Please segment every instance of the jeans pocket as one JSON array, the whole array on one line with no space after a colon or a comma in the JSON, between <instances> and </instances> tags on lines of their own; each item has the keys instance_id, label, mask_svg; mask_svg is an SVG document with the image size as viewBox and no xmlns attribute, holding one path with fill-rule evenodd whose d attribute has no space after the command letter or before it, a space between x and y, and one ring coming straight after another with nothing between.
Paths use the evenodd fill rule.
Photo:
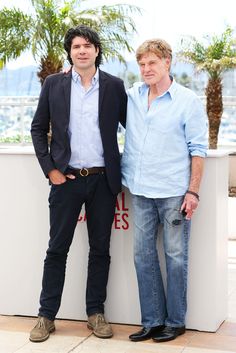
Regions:
<instances>
[{"instance_id":1,"label":"jeans pocket","mask_svg":"<svg viewBox=\"0 0 236 353\"><path fill-rule=\"evenodd\" d=\"M170 211L172 212L168 212L165 217L165 218L167 222L170 226L179 226L183 223L184 219L184 216L182 212L178 209L175 208Z\"/></svg>"}]
</instances>

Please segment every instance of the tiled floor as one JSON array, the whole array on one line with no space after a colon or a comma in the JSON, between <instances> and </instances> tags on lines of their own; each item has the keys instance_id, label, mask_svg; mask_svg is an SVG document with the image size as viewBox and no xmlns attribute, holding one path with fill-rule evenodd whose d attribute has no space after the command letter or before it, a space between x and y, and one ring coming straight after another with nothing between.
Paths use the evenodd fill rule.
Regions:
<instances>
[{"instance_id":1,"label":"tiled floor","mask_svg":"<svg viewBox=\"0 0 236 353\"><path fill-rule=\"evenodd\" d=\"M216 333L208 333L188 330L185 334L173 341L160 344L155 343L151 340L138 343L133 343L128 340L128 335L137 330L137 326L119 325L113 325L114 335L113 339L98 339L88 330L85 322L61 320L56 320L56 332L52 334L48 340L42 343L33 343L28 340L29 333L35 322L35 318L23 317L0 316L0 353L102 353L205 353L229 353L236 352L236 241L229 241L229 290L228 295L229 313L227 321L225 321Z\"/></svg>"}]
</instances>

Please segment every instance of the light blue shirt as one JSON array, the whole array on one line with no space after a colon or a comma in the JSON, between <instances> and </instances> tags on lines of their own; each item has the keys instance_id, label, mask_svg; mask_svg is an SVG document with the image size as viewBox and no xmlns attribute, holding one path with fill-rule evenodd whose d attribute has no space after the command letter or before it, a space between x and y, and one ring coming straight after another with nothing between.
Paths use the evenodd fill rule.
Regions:
<instances>
[{"instance_id":1,"label":"light blue shirt","mask_svg":"<svg viewBox=\"0 0 236 353\"><path fill-rule=\"evenodd\" d=\"M194 92L180 85L173 80L172 84L166 92L152 101L148 110L148 95L149 87L144 83L137 83L127 92L128 96L128 104L125 143L122 159L122 182L129 189L132 194L144 196L150 198L163 198L184 195L189 186L190 176L190 172L191 156L196 156L205 157L207 149L207 121L203 106L200 100Z\"/></svg>"},{"instance_id":2,"label":"light blue shirt","mask_svg":"<svg viewBox=\"0 0 236 353\"><path fill-rule=\"evenodd\" d=\"M87 90L82 86L80 75L72 68L71 96L70 109L69 136L70 140L71 154L69 165L74 168L93 167L98 166L96 167L104 166L104 154L99 125L98 111L99 91L99 71L97 70L95 75L92 79L91 87Z\"/></svg>"}]
</instances>

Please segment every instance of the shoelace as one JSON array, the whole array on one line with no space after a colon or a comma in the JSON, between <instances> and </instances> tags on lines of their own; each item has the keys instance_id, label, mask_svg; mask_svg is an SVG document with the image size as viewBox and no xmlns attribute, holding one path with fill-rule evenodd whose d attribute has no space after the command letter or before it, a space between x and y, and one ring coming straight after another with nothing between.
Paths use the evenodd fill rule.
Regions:
<instances>
[{"instance_id":1,"label":"shoelace","mask_svg":"<svg viewBox=\"0 0 236 353\"><path fill-rule=\"evenodd\" d=\"M102 314L98 314L96 318L95 325L96 323L96 327L99 323L105 323L105 319L103 315Z\"/></svg>"},{"instance_id":2,"label":"shoelace","mask_svg":"<svg viewBox=\"0 0 236 353\"><path fill-rule=\"evenodd\" d=\"M40 318L36 326L36 327L41 328L45 328L45 323L43 318Z\"/></svg>"}]
</instances>

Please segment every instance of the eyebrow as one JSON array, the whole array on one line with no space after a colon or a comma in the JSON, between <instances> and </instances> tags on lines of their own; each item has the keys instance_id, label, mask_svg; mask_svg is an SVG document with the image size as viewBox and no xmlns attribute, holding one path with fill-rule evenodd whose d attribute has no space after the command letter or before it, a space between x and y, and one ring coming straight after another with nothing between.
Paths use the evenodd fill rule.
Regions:
<instances>
[{"instance_id":1,"label":"eyebrow","mask_svg":"<svg viewBox=\"0 0 236 353\"><path fill-rule=\"evenodd\" d=\"M84 46L92 46L92 43L85 43L81 44L79 43L75 43L77 44L72 44L73 47Z\"/></svg>"}]
</instances>

